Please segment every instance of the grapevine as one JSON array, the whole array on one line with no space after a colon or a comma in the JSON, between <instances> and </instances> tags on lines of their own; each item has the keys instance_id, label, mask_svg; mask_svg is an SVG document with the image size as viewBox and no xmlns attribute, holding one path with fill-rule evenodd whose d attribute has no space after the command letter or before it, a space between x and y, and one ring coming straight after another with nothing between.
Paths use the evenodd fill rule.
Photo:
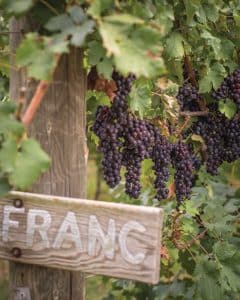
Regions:
<instances>
[{"instance_id":1,"label":"grapevine","mask_svg":"<svg viewBox=\"0 0 240 300\"><path fill-rule=\"evenodd\" d=\"M201 137L206 147L206 157L199 157L194 151L193 143L185 143L179 140L172 144L162 133L160 129L149 121L140 119L132 114L127 103L127 96L130 92L135 76L132 74L125 78L114 70L112 77L115 82L117 87L116 96L114 97L110 108L106 106L98 108L94 125L93 130L98 136L100 140L99 145L99 149L103 154L102 164L104 173L104 177L109 186L113 188L121 181L121 168L125 166L125 192L130 196L134 198L138 198L141 191L141 164L144 159L151 159L153 162L153 169L155 176L154 185L156 192L156 198L159 200L168 198L169 192L167 185L170 174L170 167L173 166L175 170L175 177L174 175L176 197L179 204L185 199L189 198L191 193L191 189L194 184L197 177L196 173L205 162L206 170L212 175L217 175L219 166L225 161L232 162L240 157L240 126L238 120L234 119L231 120L218 111L216 99L210 104L206 106L208 114L200 115L194 123L183 133L183 137L186 139L192 135L197 135ZM180 88L176 97L180 106L180 111L201 112L201 108L199 104L203 99L196 87L191 84L187 79ZM239 73L234 72L235 75Z\"/></svg>"}]
</instances>

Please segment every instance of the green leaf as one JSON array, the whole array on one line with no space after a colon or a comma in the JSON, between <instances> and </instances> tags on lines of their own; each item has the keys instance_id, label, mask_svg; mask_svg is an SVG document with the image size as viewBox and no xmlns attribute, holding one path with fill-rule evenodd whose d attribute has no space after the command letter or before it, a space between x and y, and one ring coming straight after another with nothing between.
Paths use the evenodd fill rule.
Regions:
<instances>
[{"instance_id":1,"label":"green leaf","mask_svg":"<svg viewBox=\"0 0 240 300\"><path fill-rule=\"evenodd\" d=\"M196 299L201 299L214 300L218 299L219 300L225 300L224 297L223 291L221 287L218 282L218 275L219 277L218 267L217 263L214 261L208 260L204 257L200 257L200 260L198 260L198 264L196 265L195 274L198 278L197 290Z\"/></svg>"},{"instance_id":2,"label":"green leaf","mask_svg":"<svg viewBox=\"0 0 240 300\"><path fill-rule=\"evenodd\" d=\"M4 8L8 13L15 14L22 14L26 12L30 9L33 4L33 1L31 0L2 0L0 4L0 6Z\"/></svg>"},{"instance_id":3,"label":"green leaf","mask_svg":"<svg viewBox=\"0 0 240 300\"><path fill-rule=\"evenodd\" d=\"M240 291L240 285L239 278L240 274L236 273L231 267L224 265L223 266L221 272L221 278L222 278L221 282L226 282L226 279L229 285L229 290L237 292L238 291Z\"/></svg>"},{"instance_id":4,"label":"green leaf","mask_svg":"<svg viewBox=\"0 0 240 300\"><path fill-rule=\"evenodd\" d=\"M204 30L203 31L201 35L202 38L205 39L206 44L212 48L216 57L222 56L221 55L221 40L213 35L212 34L210 31Z\"/></svg>"},{"instance_id":5,"label":"green leaf","mask_svg":"<svg viewBox=\"0 0 240 300\"><path fill-rule=\"evenodd\" d=\"M210 92L213 89L211 88L217 89L226 75L226 71L223 65L217 62L208 68L207 69L207 73L199 82L199 92L202 93Z\"/></svg>"},{"instance_id":6,"label":"green leaf","mask_svg":"<svg viewBox=\"0 0 240 300\"><path fill-rule=\"evenodd\" d=\"M127 38L126 37L128 30L128 26L120 26L117 24L113 24L106 22L104 22L100 24L99 30L101 35L103 39L103 43L106 49L108 50L109 54L115 54L113 55L121 54L120 41L121 41Z\"/></svg>"},{"instance_id":7,"label":"green leaf","mask_svg":"<svg viewBox=\"0 0 240 300\"><path fill-rule=\"evenodd\" d=\"M74 28L74 32L73 32L71 40L71 44L74 46L79 47L83 44L87 35L92 32L95 24L94 21L90 20L87 21L83 23L84 24L78 26Z\"/></svg>"},{"instance_id":8,"label":"green leaf","mask_svg":"<svg viewBox=\"0 0 240 300\"><path fill-rule=\"evenodd\" d=\"M100 0L102 1L96 0L92 0L91 3L91 4L88 10L88 14L89 14L94 17L97 18L114 4L113 0Z\"/></svg>"},{"instance_id":9,"label":"green leaf","mask_svg":"<svg viewBox=\"0 0 240 300\"><path fill-rule=\"evenodd\" d=\"M70 41L72 45L78 47L82 46L85 40L86 36L92 32L95 24L94 20L89 20L84 12L81 7L77 6L73 6L68 9L68 14L63 14L56 17L50 19L50 20L45 26L48 30L53 31L60 31L61 33L60 37L62 38L62 41L69 40L69 36L71 36Z\"/></svg>"},{"instance_id":10,"label":"green leaf","mask_svg":"<svg viewBox=\"0 0 240 300\"><path fill-rule=\"evenodd\" d=\"M36 141L32 139L28 139L23 141L21 145L21 150L17 156L16 163L14 171L10 174L10 182L18 188L23 190L29 188L38 177L45 171L49 168L50 162L48 155L44 152Z\"/></svg>"},{"instance_id":11,"label":"green leaf","mask_svg":"<svg viewBox=\"0 0 240 300\"><path fill-rule=\"evenodd\" d=\"M184 0L184 5L185 7L187 20L187 24L191 26L195 24L194 17L198 9L198 4L195 2L200 2L198 1Z\"/></svg>"},{"instance_id":12,"label":"green leaf","mask_svg":"<svg viewBox=\"0 0 240 300\"><path fill-rule=\"evenodd\" d=\"M7 139L2 145L0 152L0 170L4 172L5 173L9 173L13 171L14 170L17 156L17 143L16 141L11 139Z\"/></svg>"},{"instance_id":13,"label":"green leaf","mask_svg":"<svg viewBox=\"0 0 240 300\"><path fill-rule=\"evenodd\" d=\"M113 70L113 66L112 59L110 58L105 57L104 59L97 64L97 70L99 74L103 74L103 75L105 78L110 80L111 78L111 77Z\"/></svg>"},{"instance_id":14,"label":"green leaf","mask_svg":"<svg viewBox=\"0 0 240 300\"><path fill-rule=\"evenodd\" d=\"M90 64L91 65L93 66L99 63L102 58L106 55L106 52L101 43L95 40L94 40L88 43L88 60Z\"/></svg>"},{"instance_id":15,"label":"green leaf","mask_svg":"<svg viewBox=\"0 0 240 300\"><path fill-rule=\"evenodd\" d=\"M0 180L0 197L4 196L11 190L11 186L8 181L7 178L1 177Z\"/></svg>"},{"instance_id":16,"label":"green leaf","mask_svg":"<svg viewBox=\"0 0 240 300\"><path fill-rule=\"evenodd\" d=\"M21 66L25 66L31 63L32 63L38 54L41 48L40 49L40 45L37 41L37 34L31 33L30 33L26 35L26 37L21 43L17 50L16 57L16 62Z\"/></svg>"},{"instance_id":17,"label":"green leaf","mask_svg":"<svg viewBox=\"0 0 240 300\"><path fill-rule=\"evenodd\" d=\"M130 25L112 22L104 22L99 26L100 33L103 39L104 45L109 54L113 54L113 59L117 68L121 73L126 74L132 72L139 76L151 77L162 73L164 69L163 61L157 52L161 49L159 47L159 33L155 30L146 26L140 26L134 27Z\"/></svg>"},{"instance_id":18,"label":"green leaf","mask_svg":"<svg viewBox=\"0 0 240 300\"><path fill-rule=\"evenodd\" d=\"M194 134L191 135L191 140L194 141L202 143L200 144L205 144L204 140L203 139L200 135Z\"/></svg>"},{"instance_id":19,"label":"green leaf","mask_svg":"<svg viewBox=\"0 0 240 300\"><path fill-rule=\"evenodd\" d=\"M108 16L103 19L107 22L129 24L143 24L144 22L143 20L139 18L129 14L115 14Z\"/></svg>"},{"instance_id":20,"label":"green leaf","mask_svg":"<svg viewBox=\"0 0 240 300\"><path fill-rule=\"evenodd\" d=\"M73 5L68 8L68 10L67 10L71 17L74 22L78 24L81 23L85 22L87 19L87 17L85 13L82 8L83 7L81 7L77 5Z\"/></svg>"},{"instance_id":21,"label":"green leaf","mask_svg":"<svg viewBox=\"0 0 240 300\"><path fill-rule=\"evenodd\" d=\"M50 80L52 76L52 69L53 71L55 65L54 54L46 51L47 52L43 51L39 52L37 57L35 57L34 63L30 64L28 67L28 75L31 77L33 77L40 80Z\"/></svg>"},{"instance_id":22,"label":"green leaf","mask_svg":"<svg viewBox=\"0 0 240 300\"><path fill-rule=\"evenodd\" d=\"M143 117L147 109L150 108L151 104L151 93L153 89L153 86L152 81L143 78L139 78L135 83L132 88L132 90L130 94L130 99L129 104L132 111L137 112L139 113L140 117Z\"/></svg>"},{"instance_id":23,"label":"green leaf","mask_svg":"<svg viewBox=\"0 0 240 300\"><path fill-rule=\"evenodd\" d=\"M212 22L216 22L217 21L219 16L219 12L220 6L217 5L217 3L212 3L206 2L203 4L203 8L206 16L208 20Z\"/></svg>"},{"instance_id":24,"label":"green leaf","mask_svg":"<svg viewBox=\"0 0 240 300\"><path fill-rule=\"evenodd\" d=\"M8 101L6 102L0 102L0 114L1 116L6 115L7 115L11 114L15 112L17 107L16 103L12 101Z\"/></svg>"},{"instance_id":25,"label":"green leaf","mask_svg":"<svg viewBox=\"0 0 240 300\"><path fill-rule=\"evenodd\" d=\"M16 58L17 64L21 66L27 66L28 74L31 77L42 80L47 80L51 79L53 69L55 65L54 53L52 48L48 44L48 39L40 40L36 34L31 34L30 32L22 42L19 47L17 51Z\"/></svg>"},{"instance_id":26,"label":"green leaf","mask_svg":"<svg viewBox=\"0 0 240 300\"><path fill-rule=\"evenodd\" d=\"M214 252L217 256L220 261L225 261L227 259L231 259L238 251L234 245L232 245L225 241L218 241L214 246Z\"/></svg>"},{"instance_id":27,"label":"green leaf","mask_svg":"<svg viewBox=\"0 0 240 300\"><path fill-rule=\"evenodd\" d=\"M111 103L109 98L106 94L106 93L93 90L88 90L87 93L86 97L88 106L88 115L95 115L95 113L99 105L111 106L110 105Z\"/></svg>"},{"instance_id":28,"label":"green leaf","mask_svg":"<svg viewBox=\"0 0 240 300\"><path fill-rule=\"evenodd\" d=\"M73 20L71 18L68 14L64 14L57 16L50 19L49 22L44 27L50 31L62 31L67 28L75 26L74 25Z\"/></svg>"},{"instance_id":29,"label":"green leaf","mask_svg":"<svg viewBox=\"0 0 240 300\"><path fill-rule=\"evenodd\" d=\"M235 103L230 99L226 99L228 100L223 100L219 101L219 108L220 112L226 116L227 118L232 119L236 113L237 111L237 107Z\"/></svg>"},{"instance_id":30,"label":"green leaf","mask_svg":"<svg viewBox=\"0 0 240 300\"><path fill-rule=\"evenodd\" d=\"M5 116L0 114L1 122L0 133L1 133L6 136L12 134L16 135L17 137L21 137L24 132L24 128L22 124L23 123L21 123L17 121L11 116Z\"/></svg>"},{"instance_id":31,"label":"green leaf","mask_svg":"<svg viewBox=\"0 0 240 300\"><path fill-rule=\"evenodd\" d=\"M189 200L190 201L186 201L183 205L183 210L185 210L187 214L194 217L195 216L198 214L199 214L199 212L195 205L195 203L193 201Z\"/></svg>"},{"instance_id":32,"label":"green leaf","mask_svg":"<svg viewBox=\"0 0 240 300\"><path fill-rule=\"evenodd\" d=\"M140 36L136 36L139 34L136 31L136 35L132 35L131 40L125 40L121 45L121 54L115 55L114 59L117 69L124 74L131 72L138 76L152 77L158 75L163 74L165 70L164 64L162 59L157 53L155 57L153 52L150 50L154 50L154 46L150 46L147 41L144 37L148 30L145 32L142 31L143 39L140 38L142 32L139 32ZM149 31L149 37L151 34ZM144 41L147 43L144 45Z\"/></svg>"},{"instance_id":33,"label":"green leaf","mask_svg":"<svg viewBox=\"0 0 240 300\"><path fill-rule=\"evenodd\" d=\"M69 47L68 49L69 44L68 41L65 41L61 39L63 38L58 39L59 35L57 33L55 36L54 34L53 40L52 38L50 42L49 40L49 48L48 48L51 53L57 54L64 53L68 53L69 51Z\"/></svg>"},{"instance_id":34,"label":"green leaf","mask_svg":"<svg viewBox=\"0 0 240 300\"><path fill-rule=\"evenodd\" d=\"M234 292L240 291L239 273L240 267L240 261L239 248L232 244L230 244L226 241L220 241L215 244L213 249L215 254L220 262L221 263L220 268L220 273L221 277L220 281L221 283L225 288L226 289L236 291Z\"/></svg>"},{"instance_id":35,"label":"green leaf","mask_svg":"<svg viewBox=\"0 0 240 300\"><path fill-rule=\"evenodd\" d=\"M165 54L166 52L167 57L172 58L182 58L184 55L184 51L183 40L184 42L183 36L179 33L173 32L166 41Z\"/></svg>"}]
</instances>

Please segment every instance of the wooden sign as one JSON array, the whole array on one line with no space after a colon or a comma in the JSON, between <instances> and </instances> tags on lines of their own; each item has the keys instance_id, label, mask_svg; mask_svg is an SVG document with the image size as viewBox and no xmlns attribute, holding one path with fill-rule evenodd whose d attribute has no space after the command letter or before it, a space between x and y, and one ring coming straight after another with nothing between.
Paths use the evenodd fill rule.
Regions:
<instances>
[{"instance_id":1,"label":"wooden sign","mask_svg":"<svg viewBox=\"0 0 240 300\"><path fill-rule=\"evenodd\" d=\"M161 236L163 216L163 210L159 208L147 207L88 200L15 192L0 200L0 257L5 259L63 269L79 271L141 281L154 284L159 281Z\"/></svg>"}]
</instances>

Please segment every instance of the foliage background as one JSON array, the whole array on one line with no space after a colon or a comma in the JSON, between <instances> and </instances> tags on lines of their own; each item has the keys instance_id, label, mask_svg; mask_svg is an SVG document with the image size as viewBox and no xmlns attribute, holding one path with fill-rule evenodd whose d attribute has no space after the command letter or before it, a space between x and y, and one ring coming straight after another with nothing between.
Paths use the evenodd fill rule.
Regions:
<instances>
[{"instance_id":1,"label":"foliage background","mask_svg":"<svg viewBox=\"0 0 240 300\"><path fill-rule=\"evenodd\" d=\"M19 17L28 14L38 22L39 30L26 34L16 54L17 67L26 67L29 76L39 80L50 80L59 56L68 52L69 46L81 47L85 48L85 63L87 70L95 66L98 73L109 79L114 67L124 74L132 72L138 76L129 99L130 108L137 116L159 121L161 126L168 120L174 128L180 128L184 121L179 116L179 110L175 97L178 86L183 83L182 70L182 59L188 57L196 73L199 90L207 103L211 101L210 92L220 84L225 76L239 65L240 1L209 0L211 1L189 0L171 1L157 0L139 1L135 0L117 1L110 0L74 1L57 1L7 0L1 0L0 39L0 96L2 101L0 112L0 134L5 137L0 150L0 193L4 193L13 187L26 190L49 165L50 161L35 141L26 138L23 125L14 118L15 107L8 100L9 53L8 40L8 21L12 15ZM96 150L96 138L89 130L89 145L90 153L89 168L88 199L95 199L164 207L165 217L162 254L161 281L159 285L151 286L125 280L117 280L99 277L91 277L88 281L88 299L103 299L107 300L122 299L200 299L204 300L229 299L240 299L240 230L239 226L240 182L240 161L230 165L224 163L217 177L208 176L203 168L199 171L197 184L193 190L191 199L180 207L180 212L176 211L174 197L160 203L155 200L152 185L151 161L145 161L143 165L142 182L144 187L139 200L132 200L124 194L124 181L114 190L109 191L102 179L99 154ZM88 125L90 129L97 104L110 104L110 100L103 92L89 91L87 99L88 103ZM234 115L234 104L229 101L221 104L220 110L230 118ZM0 298L6 299L4 290L6 274L3 272ZM35 153L34 163L29 166L29 153ZM26 170L24 176L17 176L22 170ZM26 150L20 155L18 149L20 147ZM202 142L195 138L197 147Z\"/></svg>"}]
</instances>

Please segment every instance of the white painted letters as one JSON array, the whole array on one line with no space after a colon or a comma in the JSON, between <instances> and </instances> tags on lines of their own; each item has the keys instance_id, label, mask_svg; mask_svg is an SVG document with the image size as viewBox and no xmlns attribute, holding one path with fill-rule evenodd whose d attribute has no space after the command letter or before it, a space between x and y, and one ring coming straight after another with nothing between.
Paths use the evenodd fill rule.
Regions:
<instances>
[{"instance_id":1,"label":"white painted letters","mask_svg":"<svg viewBox=\"0 0 240 300\"><path fill-rule=\"evenodd\" d=\"M88 245L88 255L92 257L96 255L96 249L97 239L100 243L105 256L109 259L113 259L114 257L115 243L116 235L115 222L113 219L109 219L107 234L105 235L100 225L96 216L94 215L90 215L89 219L88 240L89 238Z\"/></svg>"},{"instance_id":2,"label":"white painted letters","mask_svg":"<svg viewBox=\"0 0 240 300\"><path fill-rule=\"evenodd\" d=\"M12 206L7 206L4 206L3 215L3 221L2 234L2 238L4 242L8 242L9 240L9 228L11 227L17 229L19 226L19 222L10 219L10 215L11 213L22 214L26 211L25 210L24 208L16 208Z\"/></svg>"},{"instance_id":3,"label":"white painted letters","mask_svg":"<svg viewBox=\"0 0 240 300\"><path fill-rule=\"evenodd\" d=\"M28 248L33 247L34 239L34 234L37 230L38 231L40 235L42 240L38 245L34 244L35 248L37 246L41 249L50 248L50 243L48 237L47 232L51 225L51 216L48 211L35 209L30 209L28 213L27 220L27 228L26 243ZM37 216L44 220L41 224L36 224L36 220Z\"/></svg>"},{"instance_id":4,"label":"white painted letters","mask_svg":"<svg viewBox=\"0 0 240 300\"><path fill-rule=\"evenodd\" d=\"M127 247L127 238L131 230L132 231L139 231L140 233L144 233L146 230L146 228L142 225L139 223L135 221L130 221L123 225L123 226L121 229L119 236L119 244L122 256L126 261L132 264L139 264L143 262L145 258L145 254L143 253L138 253L134 255L130 253Z\"/></svg>"},{"instance_id":5,"label":"white painted letters","mask_svg":"<svg viewBox=\"0 0 240 300\"><path fill-rule=\"evenodd\" d=\"M75 243L77 249L81 252L83 251L83 248L80 233L77 222L75 213L71 212L68 212L62 224L61 225L56 238L53 244L53 248L57 249L61 248L64 241L70 241ZM67 231L70 230L70 232Z\"/></svg>"}]
</instances>

